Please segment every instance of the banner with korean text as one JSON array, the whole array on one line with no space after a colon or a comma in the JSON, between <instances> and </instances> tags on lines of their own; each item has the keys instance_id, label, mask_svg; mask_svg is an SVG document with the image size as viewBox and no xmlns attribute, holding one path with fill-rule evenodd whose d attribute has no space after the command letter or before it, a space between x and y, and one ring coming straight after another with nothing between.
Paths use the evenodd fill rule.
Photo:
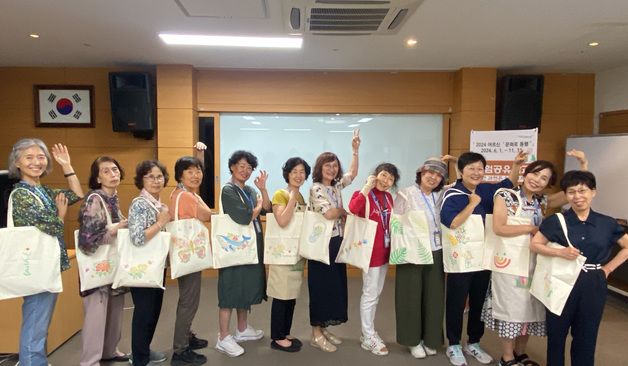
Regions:
<instances>
[{"instance_id":1,"label":"banner with korean text","mask_svg":"<svg viewBox=\"0 0 628 366\"><path fill-rule=\"evenodd\" d=\"M525 150L528 154L528 161L521 166L521 174L529 163L537 160L537 151L538 129L534 129L518 130L482 131L471 131L470 140L470 151L480 153L486 158L487 162L485 169L484 181L489 182L495 182L503 180L509 176L513 159L520 150ZM522 180L522 176L520 176L520 183Z\"/></svg>"}]
</instances>

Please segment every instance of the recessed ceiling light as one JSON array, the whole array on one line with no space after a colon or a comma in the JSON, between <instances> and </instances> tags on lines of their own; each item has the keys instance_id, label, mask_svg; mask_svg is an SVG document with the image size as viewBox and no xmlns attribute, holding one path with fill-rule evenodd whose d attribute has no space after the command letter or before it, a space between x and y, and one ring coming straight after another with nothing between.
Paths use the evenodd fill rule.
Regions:
<instances>
[{"instance_id":1,"label":"recessed ceiling light","mask_svg":"<svg viewBox=\"0 0 628 366\"><path fill-rule=\"evenodd\" d=\"M34 39L40 38L40 35L38 34L33 33L33 34L28 35L32 38L36 38Z\"/></svg>"},{"instance_id":2,"label":"recessed ceiling light","mask_svg":"<svg viewBox=\"0 0 628 366\"><path fill-rule=\"evenodd\" d=\"M599 42L591 42L587 44L589 45L587 46L594 47L595 47L599 45Z\"/></svg>"},{"instance_id":3,"label":"recessed ceiling light","mask_svg":"<svg viewBox=\"0 0 628 366\"><path fill-rule=\"evenodd\" d=\"M302 48L303 39L295 37L253 37L231 36L190 35L166 34L159 34L159 36L166 44L173 45L185 45L208 46L242 47L261 48Z\"/></svg>"},{"instance_id":4,"label":"recessed ceiling light","mask_svg":"<svg viewBox=\"0 0 628 366\"><path fill-rule=\"evenodd\" d=\"M416 46L418 42L415 38L410 38L405 41L406 47L411 48Z\"/></svg>"}]
</instances>

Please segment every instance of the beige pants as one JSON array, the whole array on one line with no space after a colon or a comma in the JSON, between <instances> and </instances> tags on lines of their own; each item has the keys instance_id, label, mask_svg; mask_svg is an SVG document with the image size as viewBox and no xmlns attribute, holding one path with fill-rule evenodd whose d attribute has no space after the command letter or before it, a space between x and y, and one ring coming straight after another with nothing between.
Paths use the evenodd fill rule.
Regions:
<instances>
[{"instance_id":1,"label":"beige pants","mask_svg":"<svg viewBox=\"0 0 628 366\"><path fill-rule=\"evenodd\" d=\"M97 291L83 298L84 320L82 331L82 352L80 362L80 366L100 366L100 360L115 357L117 353L117 346L121 336L121 325L124 302L124 295L116 296L111 296L108 289L98 289Z\"/></svg>"}]
</instances>

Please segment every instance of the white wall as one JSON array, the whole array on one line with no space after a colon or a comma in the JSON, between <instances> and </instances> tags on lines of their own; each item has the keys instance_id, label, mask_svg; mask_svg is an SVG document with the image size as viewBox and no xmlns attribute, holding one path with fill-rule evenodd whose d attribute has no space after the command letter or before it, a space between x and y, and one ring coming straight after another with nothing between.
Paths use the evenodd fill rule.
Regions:
<instances>
[{"instance_id":1,"label":"white wall","mask_svg":"<svg viewBox=\"0 0 628 366\"><path fill-rule=\"evenodd\" d=\"M628 109L628 65L621 67L615 68L596 73L595 98L594 130L596 134L599 126L599 113L611 111Z\"/></svg>"}]
</instances>

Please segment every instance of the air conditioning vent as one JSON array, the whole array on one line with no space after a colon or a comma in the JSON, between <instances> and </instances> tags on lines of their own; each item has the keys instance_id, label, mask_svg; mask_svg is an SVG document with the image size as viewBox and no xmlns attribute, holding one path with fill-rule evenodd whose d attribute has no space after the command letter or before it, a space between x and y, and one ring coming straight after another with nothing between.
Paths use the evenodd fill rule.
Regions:
<instances>
[{"instance_id":1,"label":"air conditioning vent","mask_svg":"<svg viewBox=\"0 0 628 366\"><path fill-rule=\"evenodd\" d=\"M394 34L398 32L402 25L424 0L353 0L284 0L284 12L288 32L301 32L319 35L357 35L380 34Z\"/></svg>"}]
</instances>

